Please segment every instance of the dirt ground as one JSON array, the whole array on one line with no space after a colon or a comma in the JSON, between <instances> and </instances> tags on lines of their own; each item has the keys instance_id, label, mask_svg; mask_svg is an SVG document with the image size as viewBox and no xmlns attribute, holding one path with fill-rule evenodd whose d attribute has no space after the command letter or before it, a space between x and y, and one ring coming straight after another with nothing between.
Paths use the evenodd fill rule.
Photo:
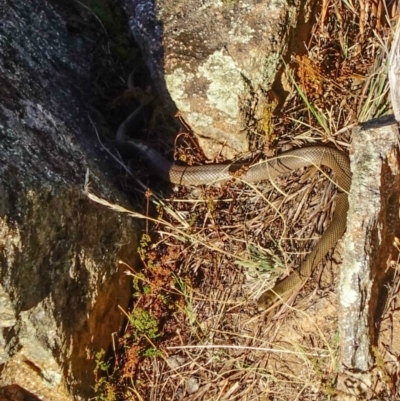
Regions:
<instances>
[{"instance_id":1,"label":"dirt ground","mask_svg":"<svg viewBox=\"0 0 400 401\"><path fill-rule=\"evenodd\" d=\"M134 179L121 167L121 184L135 196L144 213L134 213L134 217L142 218L144 234L138 251L144 265L140 271L126 265L127 274L131 274L135 292L124 332L116 344L114 353L97 384L98 399L107 400L332 400L345 395L337 391L338 381L349 382L361 389L362 376L344 377L339 376L336 281L341 261L341 242L327 256L301 290L293 293L287 301L266 311L259 312L254 301L277 278L296 268L329 224L334 208L336 187L326 176L330 172L313 168L297 171L276 181L274 185L263 183L251 186L236 179L217 187L191 188L158 185L145 166L133 162ZM351 139L351 128L364 121L390 113L386 68L388 52L398 18L395 2L334 2L326 0L316 10L316 20L304 55L288 55L287 68L280 78L289 93L281 109L276 110L272 102L268 123L253 127L263 140L254 142L254 150L245 160L254 161L264 153L323 142L347 152ZM398 387L400 347L398 292L399 281L396 275L380 325L379 342L375 350L375 382L368 383L368 391L361 390L355 399L400 400ZM198 164L206 162L193 136L182 125L178 137L168 142L164 135L174 132L173 116L166 116L156 108L144 135L161 150L166 146L173 150L176 159ZM137 88L114 96L111 103L125 110L152 93L146 89ZM171 131L165 129L165 121L171 121ZM270 134L262 130L272 126ZM115 114L122 121L122 111ZM161 124L163 139L159 138Z\"/></svg>"}]
</instances>

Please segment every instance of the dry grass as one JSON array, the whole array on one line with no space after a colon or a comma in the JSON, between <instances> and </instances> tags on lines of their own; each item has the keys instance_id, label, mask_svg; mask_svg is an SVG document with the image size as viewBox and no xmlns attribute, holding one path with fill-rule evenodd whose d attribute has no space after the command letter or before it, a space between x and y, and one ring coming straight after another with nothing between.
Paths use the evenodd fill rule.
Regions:
<instances>
[{"instance_id":1,"label":"dry grass","mask_svg":"<svg viewBox=\"0 0 400 401\"><path fill-rule=\"evenodd\" d=\"M314 244L329 223L334 206L335 186L317 168L298 171L271 184L248 185L236 179L219 187L201 188L177 188L169 198L146 191L146 185L140 183L149 215L141 215L107 203L86 191L92 199L116 210L147 221L146 234L139 249L144 269L137 271L127 265L127 273L132 275L136 292L125 333L118 344L112 380L115 398L123 400L329 400L334 398L338 364L337 353L336 297L333 285L341 255L334 253L314 275L314 279L280 308L258 313L254 301L276 277L293 269ZM352 1L334 2L326 0L322 4L306 54L289 60L284 78L292 90L283 107L265 126L274 128L277 149L319 142L330 142L343 149L349 146L351 126L388 112L386 66L394 22L390 20L394 3ZM393 382L399 353L386 351L380 366L388 379L379 389L380 399L393 399ZM176 157L190 163L201 161L202 154L189 135L181 135L176 142ZM131 317L135 310L145 311L140 322ZM99 393L98 399L111 399L109 394ZM390 306L398 301L394 292ZM388 365L387 354L394 360ZM393 307L386 313L394 315ZM153 317L158 324L152 327Z\"/></svg>"}]
</instances>

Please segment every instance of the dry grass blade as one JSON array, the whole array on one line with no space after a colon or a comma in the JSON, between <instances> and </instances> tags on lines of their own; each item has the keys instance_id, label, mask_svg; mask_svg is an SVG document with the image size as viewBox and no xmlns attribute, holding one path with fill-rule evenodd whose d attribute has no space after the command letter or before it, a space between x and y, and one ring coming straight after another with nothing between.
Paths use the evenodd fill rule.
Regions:
<instances>
[{"instance_id":1,"label":"dry grass blade","mask_svg":"<svg viewBox=\"0 0 400 401\"><path fill-rule=\"evenodd\" d=\"M85 193L90 199L120 213L127 213L134 218L148 221L153 242L148 238L140 244L139 253L144 265L141 271L128 270L132 276L135 290L134 306L128 315L141 309L148 325L155 319L158 323L155 338L147 334L138 339L139 323L129 324L121 341L121 355L125 362L119 367L120 377L116 384L121 400L267 400L331 400L337 376L337 351L336 300L332 283L338 269L335 262L340 256L335 256L296 299L296 307L291 306L296 294L281 309L259 313L253 301L277 276L296 267L328 225L334 209L335 186L326 170L316 167L297 171L270 184L248 184L236 178L220 187L195 189L179 188L166 198L155 193L148 199L155 214L148 216L112 204L94 195L86 182ZM334 2L324 1L304 58L297 57L286 65L286 73L295 89L272 122L279 147L308 145L326 141L340 148L348 148L350 140L350 128L362 121L388 112L388 86L386 73L391 30L383 15L379 22L367 16L368 3L350 1ZM193 143L183 136L177 140L177 153L180 159L193 160ZM382 387L382 400L387 394L388 385ZM377 4L377 15L385 10ZM399 354L391 354L396 361Z\"/></svg>"},{"instance_id":2,"label":"dry grass blade","mask_svg":"<svg viewBox=\"0 0 400 401\"><path fill-rule=\"evenodd\" d=\"M400 25L398 22L396 29L394 38L390 57L389 70L389 81L390 87L391 103L396 120L400 122L400 95L399 88L400 84L399 80L400 70Z\"/></svg>"}]
</instances>

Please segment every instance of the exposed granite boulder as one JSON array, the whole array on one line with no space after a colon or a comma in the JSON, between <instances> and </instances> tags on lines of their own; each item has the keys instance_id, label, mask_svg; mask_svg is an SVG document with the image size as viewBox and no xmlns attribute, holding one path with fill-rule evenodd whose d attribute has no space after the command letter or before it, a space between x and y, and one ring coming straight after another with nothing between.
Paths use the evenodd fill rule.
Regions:
<instances>
[{"instance_id":1,"label":"exposed granite boulder","mask_svg":"<svg viewBox=\"0 0 400 401\"><path fill-rule=\"evenodd\" d=\"M199 138L200 146L209 158L221 153L229 158L249 149L248 137L263 133L260 129L269 100L267 95L282 64L282 57L286 55L293 43L302 41L303 35L307 30L305 22L308 18L305 12L313 2L309 2L307 8L301 0L293 2L264 0L226 1L192 0L177 1L163 0L124 0L130 20L131 28L135 38L142 48L150 70L159 92L167 103L173 101L185 121ZM301 31L296 31L297 38L293 38L296 26L301 26Z\"/></svg>"},{"instance_id":2,"label":"exposed granite boulder","mask_svg":"<svg viewBox=\"0 0 400 401\"><path fill-rule=\"evenodd\" d=\"M399 254L396 238L400 237L399 195L400 189L400 160L399 131L397 122L390 116L365 123L353 130L353 140L351 149L352 185L349 197L350 206L347 221L347 229L344 239L344 257L340 274L339 293L339 314L341 375L338 382L338 389L349 396L342 395L341 400L372 399L375 395L372 384L374 380L374 348L379 344L378 339L382 315L387 299L388 290L387 285L394 276ZM398 335L391 324L391 335L396 339Z\"/></svg>"},{"instance_id":3,"label":"exposed granite boulder","mask_svg":"<svg viewBox=\"0 0 400 401\"><path fill-rule=\"evenodd\" d=\"M117 305L126 308L130 299L131 283L117 263L119 258L132 265L136 252L136 227L132 221L89 201L82 192L86 171L90 169L91 191L108 199L127 205L126 201L113 182L115 172L110 171L111 165L100 151L91 119L100 130L106 130L104 121L89 104L93 93L91 86L91 41L72 27L71 21L85 23L78 11L80 5L38 0L15 0L0 2L0 283L0 397L19 399L37 399L50 400L89 399L93 394L95 353L110 346L112 333L119 330L124 318Z\"/></svg>"}]
</instances>

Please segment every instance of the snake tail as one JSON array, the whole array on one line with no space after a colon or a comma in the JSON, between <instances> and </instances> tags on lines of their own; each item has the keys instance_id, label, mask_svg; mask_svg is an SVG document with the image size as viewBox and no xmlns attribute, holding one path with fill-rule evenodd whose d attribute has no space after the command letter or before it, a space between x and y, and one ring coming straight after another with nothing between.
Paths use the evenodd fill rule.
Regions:
<instances>
[{"instance_id":1,"label":"snake tail","mask_svg":"<svg viewBox=\"0 0 400 401\"><path fill-rule=\"evenodd\" d=\"M337 187L336 204L331 223L322 235L319 241L297 269L276 284L272 289L265 292L260 296L257 302L259 308L264 309L269 307L278 299L308 279L315 268L345 232L348 207L348 193L351 183L351 176L350 163L347 155L337 149L326 146L312 146L290 150L270 159L255 164L243 169L240 179L246 182L254 183L263 180L271 181L280 176L302 167L314 166L318 167L323 166L330 168L334 175ZM138 152L145 158L150 166L158 176L171 183L185 185L208 185L216 182L231 180L234 172L239 170L244 165L239 163L223 164L210 164L199 166L180 166L168 161L155 150L144 143L130 138L128 134L135 129L135 122L143 111L140 107L130 115L119 127L116 140L119 148Z\"/></svg>"}]
</instances>

